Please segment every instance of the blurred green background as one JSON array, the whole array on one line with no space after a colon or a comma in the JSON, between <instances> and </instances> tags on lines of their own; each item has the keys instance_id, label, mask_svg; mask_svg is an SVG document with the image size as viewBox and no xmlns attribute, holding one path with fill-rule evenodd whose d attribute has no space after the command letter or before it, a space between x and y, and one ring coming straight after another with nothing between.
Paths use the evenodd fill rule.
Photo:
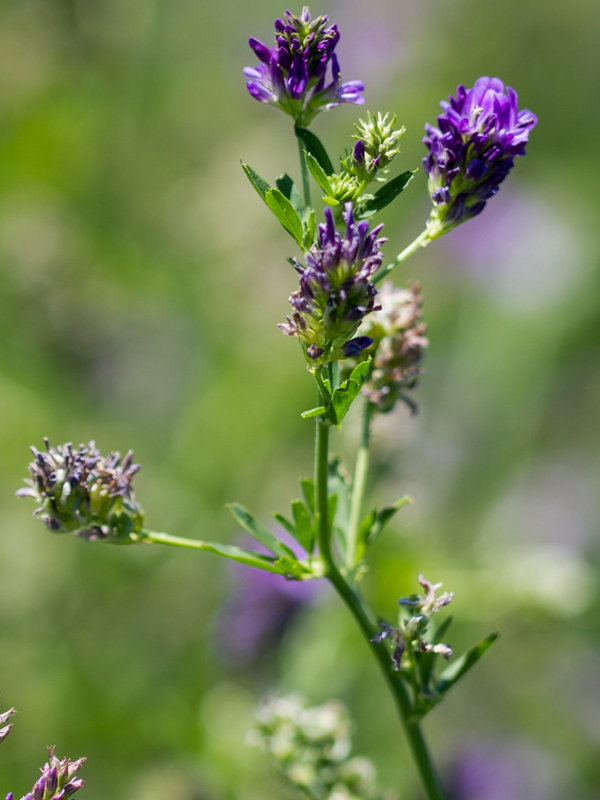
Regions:
<instances>
[{"instance_id":1,"label":"blurred green background","mask_svg":"<svg viewBox=\"0 0 600 800\"><path fill-rule=\"evenodd\" d=\"M223 541L240 538L223 504L237 498L266 520L298 494L296 478L311 471L312 425L298 416L313 403L313 389L297 344L277 332L296 278L284 260L294 249L244 179L240 157L270 180L286 169L298 176L290 119L248 97L240 70L255 61L246 44L249 34L267 40L284 7L270 0L175 0L3 0L0 14L0 704L19 708L15 728L0 752L1 791L27 792L50 743L63 755L85 756L86 799L254 800L287 796L261 753L243 744L255 703L265 691L299 689L319 702L335 695L348 703L356 723L356 750L375 759L383 785L396 787L402 800L420 797L412 764L377 668L337 599L325 590L247 653L236 647L236 602L243 607L243 579L215 557L157 547L112 548L48 534L30 515L34 506L13 496L26 472L30 443L96 440L102 451L132 449L143 468L135 483L152 529ZM342 37L338 50L344 78L365 80L368 110L393 110L407 129L395 172L420 165L422 126L437 115L439 100L483 74L501 77L539 117L527 154L483 215L414 257L394 279L417 278L423 283L430 340L417 419L401 408L376 424L373 501L390 501L406 491L415 498L374 549L365 591L381 613L391 615L398 597L414 590L417 571L456 592L451 642L458 651L497 628L503 636L481 665L425 721L443 775L450 776L474 746L491 759L490 775L510 774L474 800L592 800L600 795L600 645L598 520L600 329L598 221L600 7L595 1L370 0L339 0L311 8L339 23ZM393 255L419 232L429 210L423 170L385 215L388 255ZM348 145L357 109L350 105L320 116L313 127L335 155ZM351 466L358 425L352 418L333 444Z\"/></svg>"}]
</instances>

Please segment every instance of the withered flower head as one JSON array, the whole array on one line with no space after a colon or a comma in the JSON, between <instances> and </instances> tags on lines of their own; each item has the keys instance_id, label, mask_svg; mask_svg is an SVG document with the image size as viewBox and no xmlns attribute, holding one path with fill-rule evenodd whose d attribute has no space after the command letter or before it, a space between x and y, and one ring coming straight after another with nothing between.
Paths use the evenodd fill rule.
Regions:
<instances>
[{"instance_id":1,"label":"withered flower head","mask_svg":"<svg viewBox=\"0 0 600 800\"><path fill-rule=\"evenodd\" d=\"M101 540L116 543L128 543L136 541L144 523L144 514L135 497L133 490L133 477L140 467L132 462L132 451L128 452L122 462L120 453L112 452L106 458L101 455L93 441L76 449L69 443L53 448L45 438L46 452L41 452L32 446L34 457L28 468L32 478L25 480L28 486L17 491L18 497L33 497L41 506L33 513L52 531L58 533L72 532L90 541Z\"/></svg>"},{"instance_id":2,"label":"withered flower head","mask_svg":"<svg viewBox=\"0 0 600 800\"><path fill-rule=\"evenodd\" d=\"M414 412L417 406L405 391L415 388L422 371L420 364L429 342L426 336L426 326L422 321L422 303L421 286L417 283L411 283L407 289L396 288L389 282L385 282L379 291L378 298L381 307L364 320L359 332L375 341L373 365L370 377L363 388L363 393L383 413L391 411L398 400L405 401Z\"/></svg>"}]
</instances>

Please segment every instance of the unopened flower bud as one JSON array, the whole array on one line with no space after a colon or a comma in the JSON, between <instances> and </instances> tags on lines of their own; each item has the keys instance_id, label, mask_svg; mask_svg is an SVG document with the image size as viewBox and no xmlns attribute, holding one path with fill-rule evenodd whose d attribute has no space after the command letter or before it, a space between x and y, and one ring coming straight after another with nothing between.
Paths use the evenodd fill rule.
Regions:
<instances>
[{"instance_id":1,"label":"unopened flower bud","mask_svg":"<svg viewBox=\"0 0 600 800\"><path fill-rule=\"evenodd\" d=\"M356 157L356 146L354 152L355 160L368 172L373 173L386 168L400 151L399 140L405 132L405 127L394 129L396 122L396 115L385 114L368 112L366 120L361 119L355 125L357 132L354 136L360 149L362 157L360 163Z\"/></svg>"},{"instance_id":2,"label":"unopened flower bud","mask_svg":"<svg viewBox=\"0 0 600 800\"><path fill-rule=\"evenodd\" d=\"M140 467L132 462L132 452L127 453L121 464L121 455L117 451L104 458L96 448L94 442L74 448L70 443L53 448L45 438L46 452L41 452L32 446L34 457L28 468L32 478L25 481L29 486L17 491L18 497L33 497L41 506L33 513L51 530L58 533L71 532L88 540L102 540L111 542L126 543L137 541L144 522L144 513L135 498L133 490L133 477Z\"/></svg>"}]
</instances>

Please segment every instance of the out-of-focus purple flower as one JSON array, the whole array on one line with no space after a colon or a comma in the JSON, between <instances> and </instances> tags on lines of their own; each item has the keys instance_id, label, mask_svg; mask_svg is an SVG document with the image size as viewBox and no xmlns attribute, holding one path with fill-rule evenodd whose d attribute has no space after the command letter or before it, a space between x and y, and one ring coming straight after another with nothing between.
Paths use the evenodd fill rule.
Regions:
<instances>
[{"instance_id":1,"label":"out-of-focus purple flower","mask_svg":"<svg viewBox=\"0 0 600 800\"><path fill-rule=\"evenodd\" d=\"M219 649L227 659L241 665L253 662L277 644L287 626L302 609L314 603L322 589L316 581L288 581L282 576L234 563L230 568L233 591L218 615L216 624ZM243 543L249 549L260 550L253 539Z\"/></svg>"},{"instance_id":2,"label":"out-of-focus purple flower","mask_svg":"<svg viewBox=\"0 0 600 800\"><path fill-rule=\"evenodd\" d=\"M298 125L307 126L318 113L344 103L364 104L362 81L353 81L342 83L339 63L334 51L340 37L336 24L327 28L328 17L324 15L311 20L308 8L304 7L299 17L286 10L284 18L275 21L275 46L271 48L251 36L248 43L260 62L257 66L244 68L249 93L259 101L274 105L292 116Z\"/></svg>"},{"instance_id":3,"label":"out-of-focus purple flower","mask_svg":"<svg viewBox=\"0 0 600 800\"><path fill-rule=\"evenodd\" d=\"M383 255L379 249L386 240L376 238L383 226L379 225L370 232L367 220L355 224L351 203L346 203L343 217L347 227L344 239L336 232L333 216L329 208L325 209L326 223L319 225L319 245L315 244L306 256L306 268L296 261L295 266L300 275L300 288L289 297L295 312L280 327L285 334L299 338L311 370L327 362L355 356L374 341L368 336L353 338L363 318L375 308L374 301L377 290L369 279L381 266Z\"/></svg>"},{"instance_id":4,"label":"out-of-focus purple flower","mask_svg":"<svg viewBox=\"0 0 600 800\"><path fill-rule=\"evenodd\" d=\"M515 157L524 156L530 130L537 124L537 117L529 110L519 111L517 93L497 78L482 77L477 80L473 88L467 90L462 84L457 89L455 98L450 96L448 102L440 102L444 113L438 117L438 128L426 124L427 135L423 140L430 153L423 160L429 181L429 190L434 205L427 228L430 239L437 238L463 222L482 212L488 199L498 192L499 186L512 169Z\"/></svg>"},{"instance_id":5,"label":"out-of-focus purple flower","mask_svg":"<svg viewBox=\"0 0 600 800\"><path fill-rule=\"evenodd\" d=\"M487 745L474 745L466 748L457 760L451 773L447 793L450 800L558 800L571 795L565 783L565 776L560 774L560 765L550 754L543 751L528 742L512 744L505 742L494 742Z\"/></svg>"}]
</instances>

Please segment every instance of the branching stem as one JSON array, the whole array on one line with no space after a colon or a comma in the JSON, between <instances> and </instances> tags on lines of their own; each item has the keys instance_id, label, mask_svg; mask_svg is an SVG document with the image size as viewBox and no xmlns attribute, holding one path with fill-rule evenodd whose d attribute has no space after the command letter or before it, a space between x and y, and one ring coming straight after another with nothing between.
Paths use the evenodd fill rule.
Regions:
<instances>
[{"instance_id":1,"label":"branching stem","mask_svg":"<svg viewBox=\"0 0 600 800\"><path fill-rule=\"evenodd\" d=\"M427 246L431 240L428 235L427 229L425 230L410 244L388 265L377 272L372 279L372 283L377 284L381 282L390 272L416 252L419 248Z\"/></svg>"},{"instance_id":2,"label":"branching stem","mask_svg":"<svg viewBox=\"0 0 600 800\"><path fill-rule=\"evenodd\" d=\"M418 770L425 788L428 800L443 800L430 757L418 720L414 716L413 707L408 693L399 675L394 669L389 651L385 644L372 642L373 637L380 631L373 615L355 585L347 580L340 571L335 561L331 544L332 534L328 511L328 498L327 493L329 424L319 418L316 427L315 452L315 470L316 510L319 515L318 538L320 554L325 567L325 575L330 581L354 617L370 647L384 675L385 679L392 694Z\"/></svg>"}]
</instances>

